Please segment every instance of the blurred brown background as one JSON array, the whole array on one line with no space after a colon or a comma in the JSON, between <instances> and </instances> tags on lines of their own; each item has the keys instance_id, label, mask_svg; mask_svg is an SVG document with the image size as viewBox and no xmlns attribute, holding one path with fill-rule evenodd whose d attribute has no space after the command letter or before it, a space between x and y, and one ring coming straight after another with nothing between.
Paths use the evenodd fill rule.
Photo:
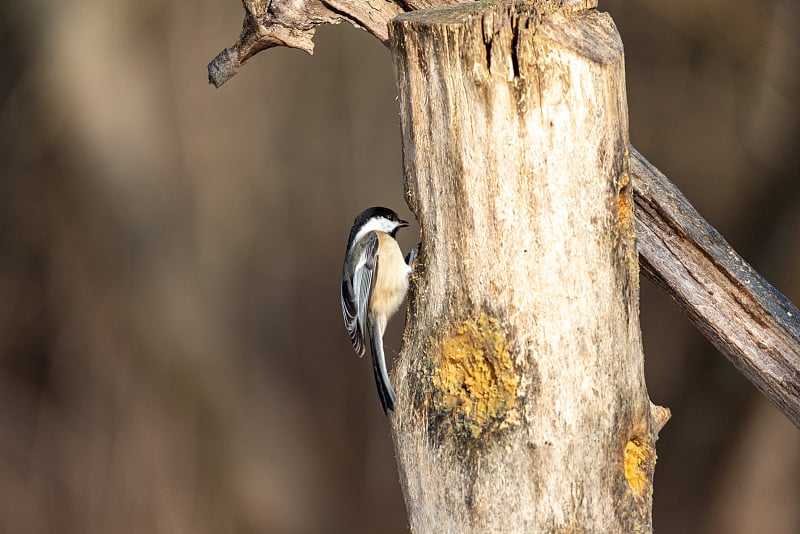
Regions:
<instances>
[{"instance_id":1,"label":"blurred brown background","mask_svg":"<svg viewBox=\"0 0 800 534\"><path fill-rule=\"evenodd\" d=\"M340 265L348 229L359 209L376 203L396 207L409 216L402 198L399 121L389 53L377 41L349 27L323 28L318 35L316 56L280 49L258 55L220 91L206 85L205 63L239 34L242 14L239 2L131 0L36 2L5 0L0 11L0 533L230 533L405 532L407 528L388 429L376 398L370 365L353 354L342 325L338 296ZM693 203L760 272L793 301L800 304L800 73L800 9L794 0L600 2L614 16L626 46L632 143L678 184ZM654 513L658 533L800 533L800 433L699 336L668 299L643 280L642 317L649 389L653 401L671 408L674 416L659 440ZM394 324L388 346L396 354L401 324ZM405 249L417 241L413 230L401 235Z\"/></svg>"}]
</instances>

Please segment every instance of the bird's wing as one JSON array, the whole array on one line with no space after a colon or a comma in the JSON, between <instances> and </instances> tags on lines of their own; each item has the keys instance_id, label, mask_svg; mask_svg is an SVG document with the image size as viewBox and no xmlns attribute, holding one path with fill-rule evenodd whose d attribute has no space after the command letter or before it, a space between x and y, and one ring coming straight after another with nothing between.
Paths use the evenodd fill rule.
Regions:
<instances>
[{"instance_id":1,"label":"bird's wing","mask_svg":"<svg viewBox=\"0 0 800 534\"><path fill-rule=\"evenodd\" d=\"M357 255L356 266L351 276L345 276L342 282L341 293L341 303L344 320L352 344L359 356L363 356L367 337L367 327L368 305L371 296L375 274L377 270L378 252L378 235L373 232L363 238L364 244L352 252Z\"/></svg>"}]
</instances>

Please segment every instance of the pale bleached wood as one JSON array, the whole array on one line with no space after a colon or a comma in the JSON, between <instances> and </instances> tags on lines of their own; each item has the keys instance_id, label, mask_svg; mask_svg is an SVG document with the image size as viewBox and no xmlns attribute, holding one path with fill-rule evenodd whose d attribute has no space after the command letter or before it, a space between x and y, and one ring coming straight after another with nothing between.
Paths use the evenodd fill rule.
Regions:
<instances>
[{"instance_id":1,"label":"pale bleached wood","mask_svg":"<svg viewBox=\"0 0 800 534\"><path fill-rule=\"evenodd\" d=\"M789 300L772 286L739 255L712 226L703 219L674 185L639 153L632 149L631 156L635 195L637 243L645 274L674 299L699 330L782 412L800 428L800 313Z\"/></svg>"},{"instance_id":2,"label":"pale bleached wood","mask_svg":"<svg viewBox=\"0 0 800 534\"><path fill-rule=\"evenodd\" d=\"M633 205L629 180L627 116L622 45L610 16L594 11L555 11L553 5L472 4L400 15L389 27L400 101L407 199L421 226L423 239L410 297L404 343L393 376L399 400L390 424L413 533L560 532L650 532L651 494L657 432L668 416L667 410L651 406L645 387L638 315L638 267L633 235Z\"/></svg>"}]
</instances>

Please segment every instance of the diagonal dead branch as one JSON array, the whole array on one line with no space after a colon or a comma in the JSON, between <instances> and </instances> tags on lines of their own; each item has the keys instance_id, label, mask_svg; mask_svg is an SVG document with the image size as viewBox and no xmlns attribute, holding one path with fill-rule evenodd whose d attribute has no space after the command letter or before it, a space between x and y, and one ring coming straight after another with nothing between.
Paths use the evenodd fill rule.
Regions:
<instances>
[{"instance_id":1,"label":"diagonal dead branch","mask_svg":"<svg viewBox=\"0 0 800 534\"><path fill-rule=\"evenodd\" d=\"M760 390L796 425L800 428L800 311L773 287L740 256L711 225L704 220L675 186L637 151L631 148L631 163L633 174L637 242L643 273L671 296L700 331Z\"/></svg>"}]
</instances>

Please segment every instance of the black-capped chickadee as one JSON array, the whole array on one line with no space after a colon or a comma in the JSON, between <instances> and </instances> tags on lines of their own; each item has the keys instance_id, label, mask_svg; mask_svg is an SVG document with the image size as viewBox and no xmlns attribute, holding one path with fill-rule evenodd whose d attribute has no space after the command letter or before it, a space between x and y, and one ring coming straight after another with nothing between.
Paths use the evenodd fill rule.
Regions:
<instances>
[{"instance_id":1,"label":"black-capped chickadee","mask_svg":"<svg viewBox=\"0 0 800 534\"><path fill-rule=\"evenodd\" d=\"M341 289L341 304L345 324L355 351L363 357L367 335L369 335L375 379L384 413L394 409L395 396L388 376L383 348L383 336L388 320L396 311L406 295L413 254L406 264L395 236L398 229L409 225L392 210L382 207L372 207L363 211L355 220L349 236L344 262Z\"/></svg>"}]
</instances>

